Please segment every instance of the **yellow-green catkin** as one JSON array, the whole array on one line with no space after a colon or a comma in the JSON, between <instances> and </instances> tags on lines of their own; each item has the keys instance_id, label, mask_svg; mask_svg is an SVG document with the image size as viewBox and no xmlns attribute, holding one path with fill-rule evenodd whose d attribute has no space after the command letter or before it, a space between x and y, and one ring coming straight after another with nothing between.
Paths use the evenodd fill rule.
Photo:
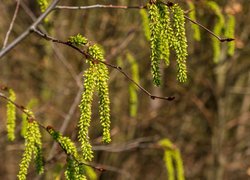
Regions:
<instances>
[{"instance_id":1,"label":"yellow-green catkin","mask_svg":"<svg viewBox=\"0 0 250 180\"><path fill-rule=\"evenodd\" d=\"M84 76L84 91L82 95L82 99L80 105L79 105L81 113L80 119L78 123L79 131L79 136L78 136L81 143L81 148L83 152L83 156L85 160L92 160L93 156L92 146L91 145L89 141L88 129L89 129L91 118L92 113L91 110L93 98L94 90L96 85L97 71L95 66L94 65L90 65L89 69L85 71Z\"/></svg>"},{"instance_id":2,"label":"yellow-green catkin","mask_svg":"<svg viewBox=\"0 0 250 180\"><path fill-rule=\"evenodd\" d=\"M150 32L149 23L148 14L146 10L145 9L141 9L140 12L142 22L143 30L146 40L150 41Z\"/></svg>"},{"instance_id":3,"label":"yellow-green catkin","mask_svg":"<svg viewBox=\"0 0 250 180\"><path fill-rule=\"evenodd\" d=\"M169 58L170 54L170 47L173 36L173 30L171 26L170 13L169 9L166 5L159 3L158 2L157 6L159 10L161 27L160 37L161 41L160 46L161 44L161 59L163 59L167 67L168 65L169 67L170 62Z\"/></svg>"},{"instance_id":4,"label":"yellow-green catkin","mask_svg":"<svg viewBox=\"0 0 250 180\"><path fill-rule=\"evenodd\" d=\"M187 80L187 72L186 61L188 53L187 52L187 42L185 30L185 22L184 11L180 8L178 4L173 5L171 8L173 15L173 27L175 35L175 40L173 46L176 53L177 59L177 69L178 75L177 73L177 78L179 81L180 82L186 82Z\"/></svg>"},{"instance_id":5,"label":"yellow-green catkin","mask_svg":"<svg viewBox=\"0 0 250 180\"><path fill-rule=\"evenodd\" d=\"M49 133L58 144L59 142L60 147L64 150L67 155L67 161L65 173L65 178L68 180L87 180L86 175L94 177L93 172L89 171L88 170L89 174L87 172L87 166L86 166L80 161L81 159L78 154L77 149L73 141L69 138L64 136L60 133L56 131L51 127L47 127L47 130Z\"/></svg>"},{"instance_id":6,"label":"yellow-green catkin","mask_svg":"<svg viewBox=\"0 0 250 180\"><path fill-rule=\"evenodd\" d=\"M187 79L187 72L186 61L188 53L187 52L187 42L185 28L185 19L184 12L178 4L173 4L172 6L168 6L163 3L159 1L152 1L147 6L149 17L150 42L151 44L151 69L153 80L154 85L159 86L161 82L160 71L160 59L164 60L166 66L169 66L170 62L169 58L170 54L170 48L173 48L176 53L177 59L177 79L181 82L185 82Z\"/></svg>"},{"instance_id":7,"label":"yellow-green catkin","mask_svg":"<svg viewBox=\"0 0 250 180\"><path fill-rule=\"evenodd\" d=\"M21 162L19 166L21 167L17 176L19 180L26 180L27 176L28 170L29 165L33 157L35 159L35 163L37 171L40 174L44 172L43 165L42 154L42 150L41 135L38 123L36 121L32 120L31 119L29 123L28 121L26 136L25 134L25 147Z\"/></svg>"},{"instance_id":8,"label":"yellow-green catkin","mask_svg":"<svg viewBox=\"0 0 250 180\"><path fill-rule=\"evenodd\" d=\"M173 152L173 158L175 162L176 170L176 175L178 180L183 180L185 179L184 174L183 162L181 156L179 149L175 149Z\"/></svg>"},{"instance_id":9,"label":"yellow-green catkin","mask_svg":"<svg viewBox=\"0 0 250 180\"><path fill-rule=\"evenodd\" d=\"M77 149L74 143L70 138L63 136L62 135L62 134L56 131L51 127L47 127L47 130L48 132L57 143L59 143L60 146L65 152L68 156L71 156L76 158L78 156L77 153Z\"/></svg>"},{"instance_id":10,"label":"yellow-green catkin","mask_svg":"<svg viewBox=\"0 0 250 180\"><path fill-rule=\"evenodd\" d=\"M33 134L35 134L35 148L33 152L34 153L34 157L36 169L36 171L38 174L42 174L44 171L44 163L42 153L42 140L41 142L42 137L39 127L37 123L38 122L33 122L35 127L34 130Z\"/></svg>"},{"instance_id":11,"label":"yellow-green catkin","mask_svg":"<svg viewBox=\"0 0 250 180\"><path fill-rule=\"evenodd\" d=\"M7 136L10 141L14 141L15 137L16 118L16 108L14 104L13 103L15 102L16 98L15 92L11 89L9 89L9 100L11 101L8 101L7 106Z\"/></svg>"},{"instance_id":12,"label":"yellow-green catkin","mask_svg":"<svg viewBox=\"0 0 250 180\"><path fill-rule=\"evenodd\" d=\"M190 19L194 20L195 22L196 20L196 8L193 2L194 1L189 1L187 2L189 7L189 8L191 11L190 10L189 15ZM200 41L200 31L199 26L196 26L198 25L192 23L191 26L191 27L193 31L193 37L196 41Z\"/></svg>"},{"instance_id":13,"label":"yellow-green catkin","mask_svg":"<svg viewBox=\"0 0 250 180\"><path fill-rule=\"evenodd\" d=\"M66 169L64 175L65 173L65 176L66 180L70 180L73 179L73 180L77 178L77 172L76 172L77 170L76 163L72 158L68 157L67 158Z\"/></svg>"},{"instance_id":14,"label":"yellow-green catkin","mask_svg":"<svg viewBox=\"0 0 250 180\"><path fill-rule=\"evenodd\" d=\"M65 173L64 172L66 180L87 180L86 176L85 176L81 166L77 161L70 157L67 157L67 165L66 163L67 167Z\"/></svg>"},{"instance_id":15,"label":"yellow-green catkin","mask_svg":"<svg viewBox=\"0 0 250 180\"><path fill-rule=\"evenodd\" d=\"M175 178L175 173L174 168L172 155L172 151L166 150L165 149L164 155L164 159L166 166L168 176L168 180L174 180Z\"/></svg>"},{"instance_id":16,"label":"yellow-green catkin","mask_svg":"<svg viewBox=\"0 0 250 180\"><path fill-rule=\"evenodd\" d=\"M159 86L160 86L161 82L160 71L160 66L159 68L160 63L161 53L161 30L162 29L160 19L160 15L159 10L156 4L150 4L148 5L149 19L150 37L151 49L151 70L153 78L153 81L154 85Z\"/></svg>"},{"instance_id":17,"label":"yellow-green catkin","mask_svg":"<svg viewBox=\"0 0 250 180\"><path fill-rule=\"evenodd\" d=\"M109 77L108 70L105 64L101 63L105 61L104 56L104 51L99 45L95 44L96 45L90 46L88 49L88 53L92 56L92 60L96 60L100 61L95 64L97 71L97 79L96 83L99 99L99 108L100 122L103 129L103 141L107 143L111 142L110 131L110 127L111 123L110 118L110 102L109 98L108 81Z\"/></svg>"},{"instance_id":18,"label":"yellow-green catkin","mask_svg":"<svg viewBox=\"0 0 250 180\"><path fill-rule=\"evenodd\" d=\"M180 152L169 139L163 139L159 141L159 145L163 147L164 149L164 160L166 167L168 175L168 179L171 180L177 179L178 180L183 180L185 179L184 172L183 163Z\"/></svg>"},{"instance_id":19,"label":"yellow-green catkin","mask_svg":"<svg viewBox=\"0 0 250 180\"><path fill-rule=\"evenodd\" d=\"M88 178L88 179L93 180L97 180L98 178L97 174L93 169L93 168L88 166L84 166L84 170L86 175Z\"/></svg>"},{"instance_id":20,"label":"yellow-green catkin","mask_svg":"<svg viewBox=\"0 0 250 180\"><path fill-rule=\"evenodd\" d=\"M84 80L84 91L82 95L82 99L80 105L79 105L81 113L80 119L78 124L79 130L79 140L80 140L84 158L86 160L90 160L93 158L93 154L91 145L89 141L88 130L91 120L91 107L93 99L94 90L97 89L99 98L99 106L100 122L103 129L103 141L107 143L111 142L110 131L110 123L111 125L110 116L110 104L108 88L108 80L109 76L108 74L108 70L106 66L103 62L105 61L104 56L104 52L102 48L95 44L88 47L87 51L90 57L87 61L90 65L88 69L84 74L85 79Z\"/></svg>"},{"instance_id":21,"label":"yellow-green catkin","mask_svg":"<svg viewBox=\"0 0 250 180\"><path fill-rule=\"evenodd\" d=\"M234 16L229 14L227 17L227 22L225 30L225 36L229 38L234 38L235 30L235 18ZM227 43L227 51L228 55L233 56L235 51L235 41L231 41Z\"/></svg>"},{"instance_id":22,"label":"yellow-green catkin","mask_svg":"<svg viewBox=\"0 0 250 180\"><path fill-rule=\"evenodd\" d=\"M42 13L45 12L48 7L50 2L52 1L50 0L37 0L37 2L39 6L40 10ZM48 23L50 18L50 13L49 16L48 16L44 19L44 23L47 24Z\"/></svg>"},{"instance_id":23,"label":"yellow-green catkin","mask_svg":"<svg viewBox=\"0 0 250 180\"><path fill-rule=\"evenodd\" d=\"M104 64L100 63L97 66L98 75L97 86L98 93L99 99L99 109L100 119L101 125L103 129L103 141L107 143L111 142L110 131L110 123L111 125L110 118L110 104L108 88L108 78L109 78L108 74L108 70L106 66Z\"/></svg>"},{"instance_id":24,"label":"yellow-green catkin","mask_svg":"<svg viewBox=\"0 0 250 180\"><path fill-rule=\"evenodd\" d=\"M130 106L129 109L130 115L131 117L135 117L137 116L138 106L138 96L137 92L138 88L134 83L129 83L129 102ZM139 67L137 62L134 57L131 53L127 53L126 57L130 65L131 69L132 79L137 83L139 83Z\"/></svg>"},{"instance_id":25,"label":"yellow-green catkin","mask_svg":"<svg viewBox=\"0 0 250 180\"><path fill-rule=\"evenodd\" d=\"M74 45L77 46L83 46L87 44L88 42L87 38L78 33L78 34L74 36L70 36L68 40L68 42L69 42Z\"/></svg>"},{"instance_id":26,"label":"yellow-green catkin","mask_svg":"<svg viewBox=\"0 0 250 180\"><path fill-rule=\"evenodd\" d=\"M212 1L207 1L207 6L214 12L217 17L217 21L215 23L215 27L214 25L213 31L216 35L220 36L222 33L223 28L225 21L225 20L220 8L216 2ZM213 59L214 63L218 63L220 58L221 52L221 43L217 38L213 37L212 36L213 50Z\"/></svg>"},{"instance_id":27,"label":"yellow-green catkin","mask_svg":"<svg viewBox=\"0 0 250 180\"><path fill-rule=\"evenodd\" d=\"M24 138L25 135L27 130L28 119L28 115L30 117L33 117L34 119L34 115L33 112L29 109L32 109L37 103L37 99L31 99L28 103L25 110L23 110L27 113L22 113L22 121L21 134Z\"/></svg>"},{"instance_id":28,"label":"yellow-green catkin","mask_svg":"<svg viewBox=\"0 0 250 180\"><path fill-rule=\"evenodd\" d=\"M90 125L92 112L91 110L94 92L96 86L97 72L96 68L92 62L87 60L90 64L90 66L84 73L84 90L82 94L82 97L81 102L79 106L81 114L80 119L78 123L79 131L78 137L80 142L81 142L81 147L83 154L83 158L86 160L90 160L93 158L93 154L92 147L89 141L89 139L88 130ZM87 38L86 38L80 34L75 35L77 36L71 36L68 41L69 42L76 46L83 46L87 44L88 42Z\"/></svg>"},{"instance_id":29,"label":"yellow-green catkin","mask_svg":"<svg viewBox=\"0 0 250 180\"><path fill-rule=\"evenodd\" d=\"M173 160L173 154L172 149L171 151L173 145L171 141L167 139L163 139L159 141L160 146L161 146L165 149L164 154L164 159L166 170L167 170L168 180L174 180L175 178L175 174Z\"/></svg>"}]
</instances>

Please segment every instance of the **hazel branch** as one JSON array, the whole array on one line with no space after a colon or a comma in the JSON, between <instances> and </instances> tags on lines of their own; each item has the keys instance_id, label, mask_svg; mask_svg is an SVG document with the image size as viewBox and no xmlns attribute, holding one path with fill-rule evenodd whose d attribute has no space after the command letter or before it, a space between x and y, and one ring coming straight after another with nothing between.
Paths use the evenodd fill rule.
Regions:
<instances>
[{"instance_id":1,"label":"hazel branch","mask_svg":"<svg viewBox=\"0 0 250 180\"><path fill-rule=\"evenodd\" d=\"M5 37L3 45L3 49L6 47L10 34L13 28L14 23L18 13L20 4L20 0L17 0L17 2L14 14L12 19L8 30Z\"/></svg>"},{"instance_id":2,"label":"hazel branch","mask_svg":"<svg viewBox=\"0 0 250 180\"><path fill-rule=\"evenodd\" d=\"M111 5L107 5L95 4L97 5L83 6L57 6L53 9L55 10L59 9L60 11L60 9L69 10L81 10L86 9L101 8L117 9L142 9L147 7L145 6L129 6L119 5L115 5L109 4Z\"/></svg>"},{"instance_id":3,"label":"hazel branch","mask_svg":"<svg viewBox=\"0 0 250 180\"><path fill-rule=\"evenodd\" d=\"M184 15L185 19L186 19L188 20L194 24L199 26L209 33L221 42L229 42L234 40L234 38L222 38L217 35L212 31L207 28L203 25L197 21L192 20L191 18L186 15ZM160 2L163 4L169 7L173 6L175 4L171 2Z\"/></svg>"},{"instance_id":4,"label":"hazel branch","mask_svg":"<svg viewBox=\"0 0 250 180\"><path fill-rule=\"evenodd\" d=\"M164 97L155 95L152 94L138 83L133 80L125 71L123 71L121 67L114 65L103 61L95 60L91 60L96 62L105 64L105 65L115 69L121 73L130 81L138 87L138 88L152 99L159 99L171 101L175 99L176 98L172 96L168 97ZM75 46L71 43L67 41L62 41L54 38L45 34L38 30L34 28L32 31L41 37L49 41L50 41L61 44L68 46L74 49L80 53L87 59L91 59L89 54L86 52Z\"/></svg>"},{"instance_id":5,"label":"hazel branch","mask_svg":"<svg viewBox=\"0 0 250 180\"><path fill-rule=\"evenodd\" d=\"M57 6L53 9L58 10L81 10L88 9L101 8L118 9L143 9L148 7L146 5L138 6L131 6L115 5L109 4L111 5L107 5L95 4L97 5L83 6ZM212 31L205 27L205 26L198 22L193 20L187 16L185 14L185 19L186 19L195 24L199 26L216 38L221 42L229 42L234 40L234 38L222 38L217 35ZM167 2L160 2L163 4L169 7L171 7L175 4L173 2L169 1ZM184 13L187 14L188 12L188 11ZM150 2L153 3L155 2Z\"/></svg>"},{"instance_id":6,"label":"hazel branch","mask_svg":"<svg viewBox=\"0 0 250 180\"><path fill-rule=\"evenodd\" d=\"M192 19L185 15L184 17L191 22L199 26L209 33L216 38L221 42L229 42L234 40L234 38L222 38L217 35L213 32L200 23L196 21L192 20Z\"/></svg>"},{"instance_id":7,"label":"hazel branch","mask_svg":"<svg viewBox=\"0 0 250 180\"><path fill-rule=\"evenodd\" d=\"M61 0L54 0L50 5L45 11L44 13L39 16L35 22L31 25L18 37L12 42L0 51L0 58L1 58L12 49L30 34L32 29L36 28L43 19L47 17L47 16L54 8L59 2Z\"/></svg>"}]
</instances>

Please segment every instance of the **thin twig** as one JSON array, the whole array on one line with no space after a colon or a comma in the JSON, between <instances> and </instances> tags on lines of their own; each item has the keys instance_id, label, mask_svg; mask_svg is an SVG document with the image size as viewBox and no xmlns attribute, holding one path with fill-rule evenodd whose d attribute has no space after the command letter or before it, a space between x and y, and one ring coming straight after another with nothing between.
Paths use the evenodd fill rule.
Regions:
<instances>
[{"instance_id":1,"label":"thin twig","mask_svg":"<svg viewBox=\"0 0 250 180\"><path fill-rule=\"evenodd\" d=\"M200 23L191 19L191 18L185 15L184 17L191 22L199 26L208 32L213 36L219 40L221 42L229 42L234 40L234 38L222 38L217 35L213 32Z\"/></svg>"},{"instance_id":2,"label":"thin twig","mask_svg":"<svg viewBox=\"0 0 250 180\"><path fill-rule=\"evenodd\" d=\"M126 179L129 179L127 180L131 179L131 173L126 170L121 169L121 168L108 165L102 164L90 163L91 165L95 167L99 167L103 168L103 171L106 171L118 173L123 175L123 179L125 179L126 176Z\"/></svg>"},{"instance_id":3,"label":"thin twig","mask_svg":"<svg viewBox=\"0 0 250 180\"><path fill-rule=\"evenodd\" d=\"M186 19L195 24L199 26L208 32L213 36L219 40L221 42L229 42L234 40L234 38L222 38L218 36L213 32L200 23L191 19L191 18L185 15L184 14L185 19ZM163 4L169 7L171 7L176 3L168 2L160 2ZM187 13L189 12L184 12Z\"/></svg>"},{"instance_id":4,"label":"thin twig","mask_svg":"<svg viewBox=\"0 0 250 180\"><path fill-rule=\"evenodd\" d=\"M57 6L53 9L58 9L75 10L82 10L87 9L100 8L104 8L121 9L142 9L147 7L146 5L140 6L130 6L112 5L107 5L95 4L97 5L83 6ZM184 17L191 22L199 26L208 32L213 36L219 40L221 42L229 42L234 40L234 38L222 38L217 35L213 32L200 23L196 21L192 20L192 19L185 15ZM160 2L163 4L169 7L171 7L175 4L174 3L169 1L167 2ZM189 11L188 11L184 14L189 13Z\"/></svg>"},{"instance_id":5,"label":"thin twig","mask_svg":"<svg viewBox=\"0 0 250 180\"><path fill-rule=\"evenodd\" d=\"M106 64L105 65L115 69L121 73L130 81L136 85L140 90L146 94L152 99L159 99L171 101L175 99L176 98L172 96L168 97L165 97L153 95L138 83L133 80L127 73L123 71L121 67L111 64L108 63L104 61L94 60L92 61L98 61L100 63ZM90 59L90 55L86 52L73 45L73 44L67 41L66 42L64 41L59 40L45 34L34 28L34 29L31 30L36 33L36 34L49 41L50 41L61 44L68 46L76 50L82 54L86 59Z\"/></svg>"},{"instance_id":6,"label":"thin twig","mask_svg":"<svg viewBox=\"0 0 250 180\"><path fill-rule=\"evenodd\" d=\"M57 6L54 8L55 10L58 9L73 10L81 10L86 9L101 8L117 9L142 9L146 7L147 6L132 6L116 5L107 5L95 4L97 5L83 6Z\"/></svg>"},{"instance_id":7,"label":"thin twig","mask_svg":"<svg viewBox=\"0 0 250 180\"><path fill-rule=\"evenodd\" d=\"M64 56L60 50L59 50L55 44L52 44L52 48L55 53L55 55L61 62L65 68L75 81L78 87L81 87L81 82L73 68L71 64L67 62ZM20 4L23 9L27 15L31 18L33 22L37 19L33 12L31 11L23 1L22 0ZM37 27L41 30L46 33L46 29L44 28L42 24L41 24Z\"/></svg>"},{"instance_id":8,"label":"thin twig","mask_svg":"<svg viewBox=\"0 0 250 180\"><path fill-rule=\"evenodd\" d=\"M0 58L1 58L12 49L24 39L31 33L30 31L38 26L38 25L43 19L47 17L47 16L54 8L59 2L61 0L54 0L50 5L45 11L44 13L40 15L36 21L31 25L17 38L11 43L3 49L0 52Z\"/></svg>"},{"instance_id":9,"label":"thin twig","mask_svg":"<svg viewBox=\"0 0 250 180\"><path fill-rule=\"evenodd\" d=\"M12 19L8 30L5 37L3 45L3 49L6 47L10 33L11 33L15 20L18 13L19 8L20 4L20 0L16 0L17 2L14 14Z\"/></svg>"},{"instance_id":10,"label":"thin twig","mask_svg":"<svg viewBox=\"0 0 250 180\"><path fill-rule=\"evenodd\" d=\"M27 112L25 107L21 105L17 104L2 93L0 93L0 97L13 104L14 105L20 110L27 115L29 116L31 115Z\"/></svg>"},{"instance_id":11,"label":"thin twig","mask_svg":"<svg viewBox=\"0 0 250 180\"><path fill-rule=\"evenodd\" d=\"M46 132L50 134L50 129L53 129L55 131L51 126L45 126L43 125L35 119L32 115L28 113L26 108L25 107L14 102L2 93L0 91L0 97L16 106L17 110L18 109L27 115L28 119L31 121L36 121L36 122L42 129L46 130ZM106 169L105 168L97 167L94 166L90 164L83 162L79 161L75 156L74 158L71 154L67 154L66 150L64 149L60 143L56 141L60 146L65 153L68 157L72 157L79 163L77 164L81 164L92 167L93 168L100 171L106 171Z\"/></svg>"}]
</instances>

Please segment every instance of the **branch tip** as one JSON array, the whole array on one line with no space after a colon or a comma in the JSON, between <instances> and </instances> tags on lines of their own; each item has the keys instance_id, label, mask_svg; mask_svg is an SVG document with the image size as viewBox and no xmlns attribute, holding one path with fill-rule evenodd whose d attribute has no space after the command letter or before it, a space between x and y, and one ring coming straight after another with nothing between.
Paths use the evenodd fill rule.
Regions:
<instances>
[{"instance_id":1,"label":"branch tip","mask_svg":"<svg viewBox=\"0 0 250 180\"><path fill-rule=\"evenodd\" d=\"M153 100L155 100L156 96L151 95L150 98Z\"/></svg>"},{"instance_id":2,"label":"branch tip","mask_svg":"<svg viewBox=\"0 0 250 180\"><path fill-rule=\"evenodd\" d=\"M220 40L222 42L230 42L236 40L233 38L225 38Z\"/></svg>"},{"instance_id":3,"label":"branch tip","mask_svg":"<svg viewBox=\"0 0 250 180\"><path fill-rule=\"evenodd\" d=\"M171 101L175 99L175 97L173 96L169 96L171 97L167 97L167 100Z\"/></svg>"}]
</instances>

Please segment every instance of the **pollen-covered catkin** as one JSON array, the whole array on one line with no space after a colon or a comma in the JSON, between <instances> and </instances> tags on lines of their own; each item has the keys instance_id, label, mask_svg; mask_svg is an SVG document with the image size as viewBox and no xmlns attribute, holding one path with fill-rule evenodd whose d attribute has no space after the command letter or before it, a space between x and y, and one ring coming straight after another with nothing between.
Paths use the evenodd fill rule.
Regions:
<instances>
[{"instance_id":1,"label":"pollen-covered catkin","mask_svg":"<svg viewBox=\"0 0 250 180\"><path fill-rule=\"evenodd\" d=\"M151 47L151 70L153 78L153 81L154 85L158 86L161 84L160 75L160 68L161 48L161 37L160 39L161 31L161 26L159 10L156 4L150 4L148 8L149 16L150 39Z\"/></svg>"}]
</instances>

